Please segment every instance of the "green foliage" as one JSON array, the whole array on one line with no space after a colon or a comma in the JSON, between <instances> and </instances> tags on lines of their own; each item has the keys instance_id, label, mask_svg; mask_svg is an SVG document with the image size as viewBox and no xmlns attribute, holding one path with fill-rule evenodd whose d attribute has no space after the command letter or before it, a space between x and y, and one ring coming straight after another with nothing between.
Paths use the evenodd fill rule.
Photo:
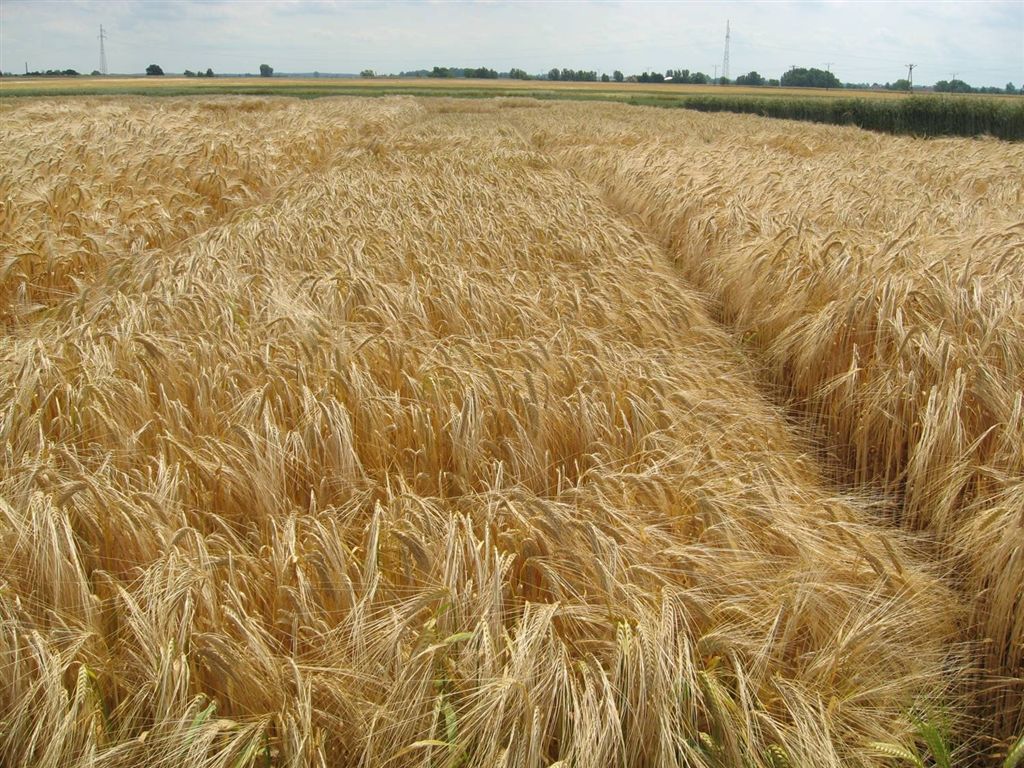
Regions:
<instances>
[{"instance_id":1,"label":"green foliage","mask_svg":"<svg viewBox=\"0 0 1024 768\"><path fill-rule=\"evenodd\" d=\"M842 84L835 75L828 71L812 68L793 68L781 76L780 80L781 86L788 87L840 88Z\"/></svg>"},{"instance_id":2,"label":"green foliage","mask_svg":"<svg viewBox=\"0 0 1024 768\"><path fill-rule=\"evenodd\" d=\"M671 77L673 82L677 84L707 84L711 79L705 74L701 72L691 72L687 69L667 70L665 77L667 78ZM639 75L636 79L641 82L648 82L642 79L644 75ZM656 80L649 80L652 82L659 82Z\"/></svg>"},{"instance_id":3,"label":"green foliage","mask_svg":"<svg viewBox=\"0 0 1024 768\"><path fill-rule=\"evenodd\" d=\"M261 77L273 77L274 68L266 64L260 64L259 69Z\"/></svg>"},{"instance_id":4,"label":"green foliage","mask_svg":"<svg viewBox=\"0 0 1024 768\"><path fill-rule=\"evenodd\" d=\"M624 81L624 76L622 72L616 69L613 73L613 78L615 82L620 83Z\"/></svg>"},{"instance_id":5,"label":"green foliage","mask_svg":"<svg viewBox=\"0 0 1024 768\"><path fill-rule=\"evenodd\" d=\"M952 757L944 733L940 727L926 718L923 714L915 713L912 717L917 734L927 745L932 757L935 768L952 768Z\"/></svg>"},{"instance_id":6,"label":"green foliage","mask_svg":"<svg viewBox=\"0 0 1024 768\"><path fill-rule=\"evenodd\" d=\"M375 71L371 69L365 69L360 72L360 77L366 79L371 79L376 77Z\"/></svg>"},{"instance_id":7,"label":"green foliage","mask_svg":"<svg viewBox=\"0 0 1024 768\"><path fill-rule=\"evenodd\" d=\"M70 77L79 76L80 73L72 69L66 69L64 70L51 70L26 72L25 76L30 77ZM6 74L10 77L10 72Z\"/></svg>"},{"instance_id":8,"label":"green foliage","mask_svg":"<svg viewBox=\"0 0 1024 768\"><path fill-rule=\"evenodd\" d=\"M149 64L146 69L145 72L147 76L163 76L164 72L160 66L156 64Z\"/></svg>"},{"instance_id":9,"label":"green foliage","mask_svg":"<svg viewBox=\"0 0 1024 768\"><path fill-rule=\"evenodd\" d=\"M481 67L477 68L471 68L464 70L464 77L468 78L485 79L497 79L498 75L497 71L486 67Z\"/></svg>"},{"instance_id":10,"label":"green foliage","mask_svg":"<svg viewBox=\"0 0 1024 768\"><path fill-rule=\"evenodd\" d=\"M1024 734L1022 734L1010 748L1004 761L1002 768L1017 768L1024 763Z\"/></svg>"},{"instance_id":11,"label":"green foliage","mask_svg":"<svg viewBox=\"0 0 1024 768\"><path fill-rule=\"evenodd\" d=\"M596 82L598 78L596 71L581 70L563 69L554 68L549 71L547 80L558 81L587 82Z\"/></svg>"},{"instance_id":12,"label":"green foliage","mask_svg":"<svg viewBox=\"0 0 1024 768\"><path fill-rule=\"evenodd\" d=\"M756 71L752 71L747 74L738 76L735 81L735 85L746 86L761 86L765 85L765 78Z\"/></svg>"},{"instance_id":13,"label":"green foliage","mask_svg":"<svg viewBox=\"0 0 1024 768\"><path fill-rule=\"evenodd\" d=\"M917 742L923 742L927 749L927 753L920 752L916 744L909 746L892 743L873 743L868 745L878 753L905 761L916 768L953 768L953 761L946 734L941 726L941 720L931 719L921 712L913 710L910 714ZM926 763L926 756L930 761Z\"/></svg>"},{"instance_id":14,"label":"green foliage","mask_svg":"<svg viewBox=\"0 0 1024 768\"><path fill-rule=\"evenodd\" d=\"M953 135L958 136L973 136L986 134L1008 140L1024 140L1024 105L1015 100L983 98L947 98L931 96L913 96L901 99L772 98L718 95L685 97L681 105L686 108L710 112L726 111L757 114L770 117L836 124L845 124L888 133L927 136Z\"/></svg>"},{"instance_id":15,"label":"green foliage","mask_svg":"<svg viewBox=\"0 0 1024 768\"><path fill-rule=\"evenodd\" d=\"M528 80L532 78L525 70L518 68L512 68L509 73L509 78L517 80Z\"/></svg>"},{"instance_id":16,"label":"green foliage","mask_svg":"<svg viewBox=\"0 0 1024 768\"><path fill-rule=\"evenodd\" d=\"M665 81L664 75L656 72L649 73L645 71L637 77L637 81L643 83L661 83Z\"/></svg>"},{"instance_id":17,"label":"green foliage","mask_svg":"<svg viewBox=\"0 0 1024 768\"><path fill-rule=\"evenodd\" d=\"M933 88L936 92L959 93L972 93L975 89L964 81L955 78L949 81L943 80L936 82Z\"/></svg>"}]
</instances>

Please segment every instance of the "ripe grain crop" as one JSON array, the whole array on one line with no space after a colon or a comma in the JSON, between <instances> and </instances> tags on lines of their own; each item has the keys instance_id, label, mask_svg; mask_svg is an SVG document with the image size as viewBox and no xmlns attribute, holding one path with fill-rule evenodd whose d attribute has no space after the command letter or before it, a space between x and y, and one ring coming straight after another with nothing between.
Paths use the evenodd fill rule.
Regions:
<instances>
[{"instance_id":1,"label":"ripe grain crop","mask_svg":"<svg viewBox=\"0 0 1024 768\"><path fill-rule=\"evenodd\" d=\"M1024 221L1024 148L991 140L923 140L883 137L856 130L776 124L755 117L689 120L651 110L625 118L613 108L567 106L559 127L538 119L520 127L533 143L592 185L602 199L666 249L684 276L714 299L714 312L761 361L764 379L834 455L833 469L849 487L874 487L895 501L898 519L909 528L933 533L945 554L959 561L959 586L972 605L972 624L985 674L978 683L986 736L1004 747L1024 729Z\"/></svg>"},{"instance_id":2,"label":"ripe grain crop","mask_svg":"<svg viewBox=\"0 0 1024 768\"><path fill-rule=\"evenodd\" d=\"M864 499L832 491L805 441L760 390L748 361L653 242L614 214L591 189L524 140L510 115L561 124L563 106L360 100L210 100L30 101L3 107L0 382L0 720L4 764L43 766L455 765L492 766L884 766L872 742L912 742L914 707L945 709L956 727L958 601L909 536L880 521Z\"/></svg>"}]
</instances>

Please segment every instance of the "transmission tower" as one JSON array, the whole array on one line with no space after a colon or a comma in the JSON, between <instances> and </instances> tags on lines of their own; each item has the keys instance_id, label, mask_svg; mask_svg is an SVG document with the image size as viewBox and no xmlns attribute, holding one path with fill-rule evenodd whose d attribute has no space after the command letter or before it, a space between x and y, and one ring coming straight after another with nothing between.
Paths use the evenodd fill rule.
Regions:
<instances>
[{"instance_id":1,"label":"transmission tower","mask_svg":"<svg viewBox=\"0 0 1024 768\"><path fill-rule=\"evenodd\" d=\"M913 70L917 65L912 63L907 65L908 69L908 80L910 84L910 89L912 92L913 86Z\"/></svg>"},{"instance_id":2,"label":"transmission tower","mask_svg":"<svg viewBox=\"0 0 1024 768\"><path fill-rule=\"evenodd\" d=\"M107 63L104 44L105 38L105 33L102 25L100 25L100 32L99 36L100 46L100 71L102 75L107 75Z\"/></svg>"},{"instance_id":3,"label":"transmission tower","mask_svg":"<svg viewBox=\"0 0 1024 768\"><path fill-rule=\"evenodd\" d=\"M729 58L730 36L730 27L729 20L727 20L727 27L725 39L725 44L722 68L722 82L728 81L729 77Z\"/></svg>"}]
</instances>

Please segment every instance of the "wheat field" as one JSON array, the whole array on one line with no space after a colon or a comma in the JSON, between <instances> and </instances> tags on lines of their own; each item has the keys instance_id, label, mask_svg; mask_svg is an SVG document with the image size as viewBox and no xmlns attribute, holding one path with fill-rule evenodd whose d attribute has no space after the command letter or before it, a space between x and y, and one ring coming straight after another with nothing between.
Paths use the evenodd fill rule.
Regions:
<instances>
[{"instance_id":1,"label":"wheat field","mask_svg":"<svg viewBox=\"0 0 1024 768\"><path fill-rule=\"evenodd\" d=\"M764 119L513 99L29 98L0 105L0 680L0 764L16 766L204 766L886 767L919 750L940 766L939 726L959 766L1021 758L1024 586L1022 148L989 140L910 140Z\"/></svg>"},{"instance_id":2,"label":"wheat field","mask_svg":"<svg viewBox=\"0 0 1024 768\"><path fill-rule=\"evenodd\" d=\"M616 115L589 112L554 137L539 126L535 135L566 163L592 182L607 204L622 215L637 216L690 282L714 297L715 313L758 359L765 379L836 459L830 462L843 485L876 487L896 503L895 518L908 527L933 533L945 554L958 561L959 578L983 640L981 667L1004 684L989 697L995 733L1004 737L1024 729L1024 216L1024 147L993 141L893 139L856 130L807 128L784 135L763 121L708 124L694 131L649 111L641 130L621 126ZM731 129L731 141L706 140Z\"/></svg>"}]
</instances>

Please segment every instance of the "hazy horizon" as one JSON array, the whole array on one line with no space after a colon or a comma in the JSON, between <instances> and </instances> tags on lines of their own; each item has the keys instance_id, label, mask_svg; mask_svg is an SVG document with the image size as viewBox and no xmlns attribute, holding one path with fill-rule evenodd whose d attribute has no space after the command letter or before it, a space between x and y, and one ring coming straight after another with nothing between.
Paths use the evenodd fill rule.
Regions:
<instances>
[{"instance_id":1,"label":"hazy horizon","mask_svg":"<svg viewBox=\"0 0 1024 768\"><path fill-rule=\"evenodd\" d=\"M335 2L331 0L267 0L248 2L181 0L33 0L1 0L0 5L0 69L9 72L68 68L87 73L100 67L98 32L104 25L109 73L140 73L153 62L169 73L211 68L218 73L255 73L263 62L282 72L358 72L366 68L387 74L441 66L486 66L503 72L515 66L535 74L557 67L631 74L675 68L713 73L722 66L726 21L731 25L730 77L756 70L767 78L778 77L791 66L829 68L844 82L890 82L907 76L907 63L915 62L914 84L926 85L955 76L976 86L1024 85L1024 4L1018 0L967 3L927 0L892 3L846 0L759 2L457 2Z\"/></svg>"}]
</instances>

